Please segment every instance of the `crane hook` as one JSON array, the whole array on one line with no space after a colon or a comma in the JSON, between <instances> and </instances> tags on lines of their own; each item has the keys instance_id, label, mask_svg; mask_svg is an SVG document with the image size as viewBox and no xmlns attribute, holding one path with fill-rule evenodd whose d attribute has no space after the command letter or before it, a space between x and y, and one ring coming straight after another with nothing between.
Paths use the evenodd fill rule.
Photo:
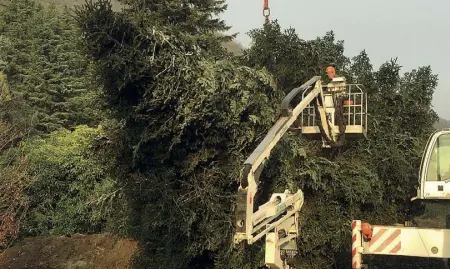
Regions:
<instances>
[{"instance_id":1,"label":"crane hook","mask_svg":"<svg viewBox=\"0 0 450 269\"><path fill-rule=\"evenodd\" d=\"M264 0L263 13L264 18L265 16L265 24L268 24L269 23L270 9L268 5L268 0Z\"/></svg>"}]
</instances>

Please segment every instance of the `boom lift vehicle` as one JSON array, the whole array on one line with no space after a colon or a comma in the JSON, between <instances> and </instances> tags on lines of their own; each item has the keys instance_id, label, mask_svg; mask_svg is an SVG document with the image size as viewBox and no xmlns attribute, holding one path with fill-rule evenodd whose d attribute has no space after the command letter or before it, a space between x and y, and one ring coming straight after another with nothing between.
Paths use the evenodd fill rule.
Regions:
<instances>
[{"instance_id":1,"label":"boom lift vehicle","mask_svg":"<svg viewBox=\"0 0 450 269\"><path fill-rule=\"evenodd\" d=\"M450 238L449 215L447 218L447 229L416 228L418 227L397 226L371 225L360 220L354 220L352 223L352 269L358 269L365 267L362 263L363 255L390 255L423 257L436 258L442 258L446 259L450 258ZM425 202L436 203L448 203L450 200L450 129L442 129L431 134L424 150L419 173L419 186L417 190L417 196L411 199Z\"/></svg>"},{"instance_id":2,"label":"boom lift vehicle","mask_svg":"<svg viewBox=\"0 0 450 269\"><path fill-rule=\"evenodd\" d=\"M316 76L299 87L292 90L282 101L282 107L281 116L261 142L244 163L243 173L237 195L236 222L236 231L233 243L238 244L245 241L250 245L265 236L265 264L273 269L287 269L291 268L286 261L297 253L296 239L299 234L299 228L298 217L304 201L303 192L299 190L292 194L288 189L283 193L273 193L269 201L255 209L254 198L258 188L259 179L264 165L270 156L271 151L288 130L301 131L302 136L315 140L322 140L323 148L341 147L345 139L362 139L366 137L367 107L367 100L361 84L347 84L345 77L335 77L328 85L323 85L320 76Z\"/></svg>"}]
</instances>

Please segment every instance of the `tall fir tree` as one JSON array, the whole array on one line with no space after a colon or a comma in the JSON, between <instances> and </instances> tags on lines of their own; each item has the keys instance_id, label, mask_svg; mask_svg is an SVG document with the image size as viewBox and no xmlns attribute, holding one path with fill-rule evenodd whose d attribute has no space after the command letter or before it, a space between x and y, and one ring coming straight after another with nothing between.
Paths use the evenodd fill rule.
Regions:
<instances>
[{"instance_id":1,"label":"tall fir tree","mask_svg":"<svg viewBox=\"0 0 450 269\"><path fill-rule=\"evenodd\" d=\"M222 46L223 42L231 41L234 35L228 35L224 33L232 28L226 25L225 21L218 16L228 8L225 0L178 0L172 1L164 0L160 1L134 0L119 0L124 6L124 12L133 14L142 19L141 23L149 23L165 27L170 27L171 31L178 31L187 35L193 44L204 50L210 51L210 55L220 57L226 52Z\"/></svg>"}]
</instances>

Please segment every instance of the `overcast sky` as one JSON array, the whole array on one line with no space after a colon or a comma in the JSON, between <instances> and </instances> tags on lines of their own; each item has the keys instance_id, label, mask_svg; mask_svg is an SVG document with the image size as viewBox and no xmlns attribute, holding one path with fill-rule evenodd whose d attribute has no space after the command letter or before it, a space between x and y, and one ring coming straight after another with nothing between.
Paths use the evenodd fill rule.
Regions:
<instances>
[{"instance_id":1,"label":"overcast sky","mask_svg":"<svg viewBox=\"0 0 450 269\"><path fill-rule=\"evenodd\" d=\"M433 105L436 112L444 119L450 119L450 75L446 75L446 69L450 62L450 0L379 0L375 1L353 0L336 1L326 0L317 1L295 0L269 0L269 6L271 10L271 19L277 19L283 28L294 27L302 39L313 39L319 36L323 36L328 30L334 30L337 40L345 40L345 55L351 57L357 55L361 50L366 49L374 68L378 69L379 65L394 57L398 57L398 63L403 66L402 73L426 65L430 65L434 73L438 74L439 84L434 95ZM227 0L228 10L222 15L226 22L233 27L230 32L239 32L237 40L247 47L250 40L246 33L251 29L261 27L264 22L262 12L263 0Z\"/></svg>"}]
</instances>

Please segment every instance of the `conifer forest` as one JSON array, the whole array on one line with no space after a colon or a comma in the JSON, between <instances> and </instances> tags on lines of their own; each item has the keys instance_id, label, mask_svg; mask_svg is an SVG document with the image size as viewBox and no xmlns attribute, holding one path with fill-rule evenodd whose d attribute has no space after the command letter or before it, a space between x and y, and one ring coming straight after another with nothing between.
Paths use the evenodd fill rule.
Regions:
<instances>
[{"instance_id":1,"label":"conifer forest","mask_svg":"<svg viewBox=\"0 0 450 269\"><path fill-rule=\"evenodd\" d=\"M336 40L334 32L319 33L317 39L305 40L292 28L283 29L276 20L247 32L252 41L250 47L240 48L231 35L223 34L231 27L215 16L227 9L226 0L183 0L161 1L135 0L98 0L74 1L66 7L60 3L72 1L0 0L0 268L98 268L93 267L23 266L7 267L9 252L36 238L72 238L76 235L97 235L132 240L137 243L125 268L98 264L99 268L169 269L258 269L264 265L264 239L252 245L234 246L236 195L243 164L279 117L281 102L287 93L315 76L326 78L325 68L330 63L336 64L338 74L364 85L368 101L367 139L346 142L340 149L322 150L320 141L311 141L297 134L286 134L275 148L262 174L258 200L266 201L273 192L302 189L306 200L299 215L300 233L297 242L299 253L294 259L295 269L351 269L351 222L355 219L388 225L410 221L416 226L445 228L445 216L450 212L445 206L410 202L417 192L419 167L426 142L438 123L450 126L449 122L439 118L431 105L438 78L429 65L406 71L397 59L388 59L377 69L373 68L369 55L364 50L353 56L344 55L344 40ZM447 268L442 259L389 256L368 257L369 268L388 269ZM65 255L84 247L75 244Z\"/></svg>"}]
</instances>

